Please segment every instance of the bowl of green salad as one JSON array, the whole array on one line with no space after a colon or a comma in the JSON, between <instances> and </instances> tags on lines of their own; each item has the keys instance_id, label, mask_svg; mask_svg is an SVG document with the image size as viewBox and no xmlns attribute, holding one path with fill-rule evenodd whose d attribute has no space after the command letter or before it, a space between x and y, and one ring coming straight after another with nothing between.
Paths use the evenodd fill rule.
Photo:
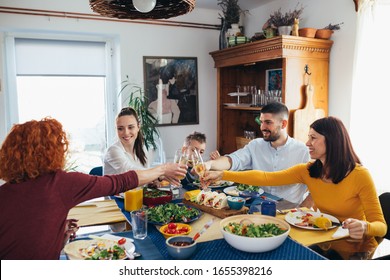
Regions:
<instances>
[{"instance_id":1,"label":"bowl of green salad","mask_svg":"<svg viewBox=\"0 0 390 280\"><path fill-rule=\"evenodd\" d=\"M247 252L255 253L271 251L281 246L288 236L290 231L290 225L285 221L272 216L258 215L250 215L237 215L228 217L220 221L220 229L226 242L236 249Z\"/></svg>"},{"instance_id":2,"label":"bowl of green salad","mask_svg":"<svg viewBox=\"0 0 390 280\"><path fill-rule=\"evenodd\" d=\"M143 195L143 204L147 206L151 206L168 203L172 201L172 192L170 191L161 190L157 189L145 189Z\"/></svg>"}]
</instances>

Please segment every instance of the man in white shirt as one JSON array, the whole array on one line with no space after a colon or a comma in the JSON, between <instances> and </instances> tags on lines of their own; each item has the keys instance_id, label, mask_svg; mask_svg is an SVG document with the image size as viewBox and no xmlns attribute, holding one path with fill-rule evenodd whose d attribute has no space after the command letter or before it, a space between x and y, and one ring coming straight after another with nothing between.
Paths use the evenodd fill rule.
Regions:
<instances>
[{"instance_id":1,"label":"man in white shirt","mask_svg":"<svg viewBox=\"0 0 390 280\"><path fill-rule=\"evenodd\" d=\"M260 114L260 129L264 138L258 138L251 141L244 147L230 154L206 162L206 168L209 170L230 170L234 171L251 169L267 171L275 171L282 170L300 163L307 163L310 159L309 152L305 144L294 139L287 134L288 114L288 109L284 104L275 102L263 107ZM310 194L305 200L307 188L305 184L296 184L280 187L260 186L264 191L303 206L312 207L312 203Z\"/></svg>"}]
</instances>

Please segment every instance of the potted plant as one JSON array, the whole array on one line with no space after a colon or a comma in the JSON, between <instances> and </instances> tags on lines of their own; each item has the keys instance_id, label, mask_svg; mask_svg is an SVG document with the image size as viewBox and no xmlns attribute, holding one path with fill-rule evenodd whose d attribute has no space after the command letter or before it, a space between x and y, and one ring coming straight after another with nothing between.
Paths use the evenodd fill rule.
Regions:
<instances>
[{"instance_id":1,"label":"potted plant","mask_svg":"<svg viewBox=\"0 0 390 280\"><path fill-rule=\"evenodd\" d=\"M228 26L231 26L231 24L238 24L240 19L240 13L243 12L238 4L238 0L220 0L219 2L218 0L218 5L222 8L223 16L221 16L225 21Z\"/></svg>"},{"instance_id":2,"label":"potted plant","mask_svg":"<svg viewBox=\"0 0 390 280\"><path fill-rule=\"evenodd\" d=\"M302 5L300 8L296 7L292 12L291 10L288 12L282 13L281 8L271 14L265 25L263 29L269 28L269 27L278 29L279 35L289 35L291 31L295 19L296 19L300 20L303 12L304 8Z\"/></svg>"},{"instance_id":3,"label":"potted plant","mask_svg":"<svg viewBox=\"0 0 390 280\"><path fill-rule=\"evenodd\" d=\"M133 83L129 82L128 76L126 76L126 80L122 82L121 89L119 95L128 94L128 106L133 108L137 112L141 125L141 131L144 137L145 145L148 150L152 147L153 149L157 149L157 146L155 140L159 135L159 133L156 124L157 126L158 121L148 109L148 98L145 94L145 91L139 86Z\"/></svg>"},{"instance_id":4,"label":"potted plant","mask_svg":"<svg viewBox=\"0 0 390 280\"><path fill-rule=\"evenodd\" d=\"M243 36L239 27L239 24L241 13L246 13L247 11L242 10L238 4L238 0L219 0L217 4L222 8L222 15L220 15L221 21L220 45L220 49L227 47L227 37L232 36Z\"/></svg>"},{"instance_id":5,"label":"potted plant","mask_svg":"<svg viewBox=\"0 0 390 280\"><path fill-rule=\"evenodd\" d=\"M335 30L340 30L342 24L344 24L342 21L341 23L335 24L331 24L331 23L323 28L316 31L315 38L324 39L329 39Z\"/></svg>"}]
</instances>

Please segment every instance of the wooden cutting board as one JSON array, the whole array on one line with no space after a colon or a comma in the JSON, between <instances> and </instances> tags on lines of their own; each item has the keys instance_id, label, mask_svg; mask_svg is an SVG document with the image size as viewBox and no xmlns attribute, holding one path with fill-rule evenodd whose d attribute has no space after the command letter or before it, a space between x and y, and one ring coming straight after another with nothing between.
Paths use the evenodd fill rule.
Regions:
<instances>
[{"instance_id":1,"label":"wooden cutting board","mask_svg":"<svg viewBox=\"0 0 390 280\"><path fill-rule=\"evenodd\" d=\"M223 219L230 216L242 214L246 214L249 209L245 205L242 209L238 210L233 210L229 208L216 209L204 205L200 205L191 201L183 199L183 203L187 205L198 209L202 211L203 212L208 213L212 215Z\"/></svg>"},{"instance_id":2,"label":"wooden cutting board","mask_svg":"<svg viewBox=\"0 0 390 280\"><path fill-rule=\"evenodd\" d=\"M304 109L299 109L294 112L294 138L304 143L306 143L308 139L309 126L316 120L325 117L325 111L322 109L316 109L313 102L314 88L312 85L306 85L306 103Z\"/></svg>"},{"instance_id":3,"label":"wooden cutting board","mask_svg":"<svg viewBox=\"0 0 390 280\"><path fill-rule=\"evenodd\" d=\"M115 200L104 200L100 201L94 201L76 206L69 211L67 219L75 219L79 220L77 224L80 226L92 226L99 225L112 224L126 221L126 218L116 204Z\"/></svg>"}]
</instances>

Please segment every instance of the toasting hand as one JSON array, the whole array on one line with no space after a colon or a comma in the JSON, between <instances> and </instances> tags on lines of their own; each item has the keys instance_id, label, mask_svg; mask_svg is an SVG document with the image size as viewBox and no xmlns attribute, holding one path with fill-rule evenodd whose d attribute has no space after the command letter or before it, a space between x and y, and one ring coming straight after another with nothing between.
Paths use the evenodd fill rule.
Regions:
<instances>
[{"instance_id":1,"label":"toasting hand","mask_svg":"<svg viewBox=\"0 0 390 280\"><path fill-rule=\"evenodd\" d=\"M202 185L203 187L203 184L208 186L213 182L214 182L222 180L223 175L223 171L205 171L203 176L200 179L202 183L203 181Z\"/></svg>"}]
</instances>

